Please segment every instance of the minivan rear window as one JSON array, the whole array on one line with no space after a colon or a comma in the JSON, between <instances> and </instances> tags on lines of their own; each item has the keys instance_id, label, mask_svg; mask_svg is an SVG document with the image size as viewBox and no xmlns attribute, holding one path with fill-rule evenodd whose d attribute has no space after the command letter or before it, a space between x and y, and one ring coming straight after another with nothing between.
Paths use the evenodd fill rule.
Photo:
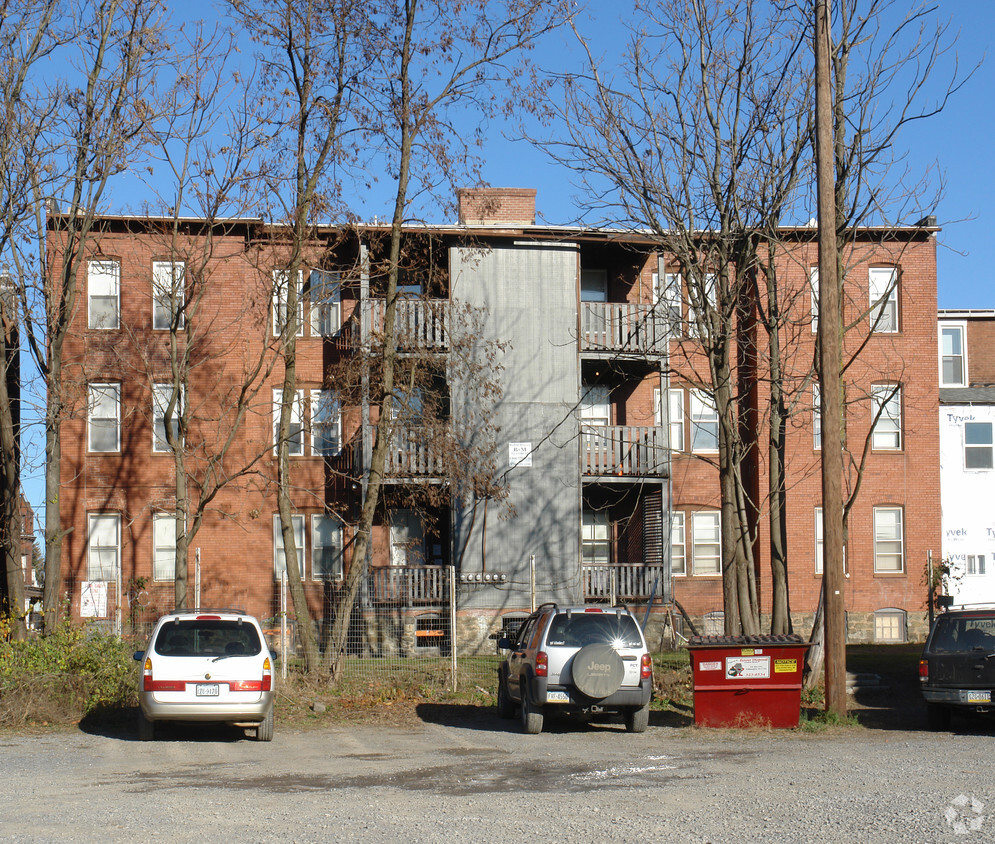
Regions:
<instances>
[{"instance_id":1,"label":"minivan rear window","mask_svg":"<svg viewBox=\"0 0 995 844\"><path fill-rule=\"evenodd\" d=\"M642 648L642 638L634 619L628 615L617 615L613 613L559 613L553 618L547 638L547 646L582 647L591 644L606 644L618 648Z\"/></svg>"},{"instance_id":2,"label":"minivan rear window","mask_svg":"<svg viewBox=\"0 0 995 844\"><path fill-rule=\"evenodd\" d=\"M262 651L260 639L254 624L234 620L202 619L188 619L164 624L157 635L154 647L155 652L164 656L255 656Z\"/></svg>"}]
</instances>

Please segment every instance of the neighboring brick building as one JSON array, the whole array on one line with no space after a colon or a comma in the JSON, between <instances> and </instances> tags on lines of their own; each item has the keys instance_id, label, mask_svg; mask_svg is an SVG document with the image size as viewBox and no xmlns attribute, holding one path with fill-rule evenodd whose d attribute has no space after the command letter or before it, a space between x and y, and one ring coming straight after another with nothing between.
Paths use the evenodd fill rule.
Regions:
<instances>
[{"instance_id":1,"label":"neighboring brick building","mask_svg":"<svg viewBox=\"0 0 995 844\"><path fill-rule=\"evenodd\" d=\"M946 586L957 604L995 603L995 518L991 504L995 488L995 465L993 461L995 418L995 310L940 310L939 314L940 430L940 463L942 498L943 559L952 570Z\"/></svg>"},{"instance_id":2,"label":"neighboring brick building","mask_svg":"<svg viewBox=\"0 0 995 844\"><path fill-rule=\"evenodd\" d=\"M431 506L411 505L419 489L440 488L446 456L418 439L418 396L399 395L396 428L370 562L380 574L363 600L396 586L393 572L410 571L422 590L411 611L430 613L435 567L458 566L460 614L477 622L477 644L506 617L528 610L533 577L536 601L671 599L671 588L693 617L715 619L722 609L715 469L699 457L713 456L708 398L681 380L682 349L694 345L683 329L667 343L681 305L653 306L676 273L644 237L613 231L535 225L534 190L461 190L460 225L408 228L410 252L399 313L402 353L435 355L453 420L474 406L473 388L454 374L460 304L480 315L465 347L500 389L500 398L484 411L497 433L494 453L512 511L482 495L474 507L434 494ZM275 353L274 332L284 315L281 232L252 220L225 221L207 231L202 221L184 220L173 238L168 220L104 217L80 276L80 306L65 354L69 413L63 427L64 578L73 614L112 617L118 594L146 578L155 608L171 608L175 474L162 417L171 374L169 320L182 308L185 322L177 342L192 362L189 391L181 396L193 419L185 443L196 496L219 464L231 479L213 498L193 544L199 551L201 605L242 605L263 618L278 612L282 540L275 524L274 407L283 372ZM852 254L846 317L857 326L844 344L862 352L848 371L848 437L862 444L876 402L885 404L850 521L846 602L851 639L903 639L922 630L925 552L939 548L935 244L930 230L862 231ZM311 608L321 620L347 568L376 418L376 384L350 393L331 374L377 340L382 314L384 227L320 229L299 282L303 297L297 359L300 400L291 431L295 530ZM820 492L809 370L813 357L809 278L816 252L811 229L787 230L782 276L797 294L788 373L797 405L786 443L792 611L800 623L811 617L819 594L816 515ZM754 547L762 610L770 608L766 519L761 505ZM764 368L754 359L746 390L762 437ZM757 495L766 486L764 447L751 451L750 484ZM239 408L246 411L231 449L217 462L218 442L235 426ZM752 347L758 325L744 321L743 348ZM53 217L49 249L59 249L59 217ZM871 307L869 286L885 295ZM882 318L869 333L868 311ZM258 378L244 376L259 361Z\"/></svg>"}]
</instances>

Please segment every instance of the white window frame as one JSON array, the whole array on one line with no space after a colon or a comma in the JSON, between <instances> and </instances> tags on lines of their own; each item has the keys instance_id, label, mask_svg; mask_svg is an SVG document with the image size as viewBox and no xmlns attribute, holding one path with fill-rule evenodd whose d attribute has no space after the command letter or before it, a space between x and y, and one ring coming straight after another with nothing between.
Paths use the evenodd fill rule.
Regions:
<instances>
[{"instance_id":1,"label":"white window frame","mask_svg":"<svg viewBox=\"0 0 995 844\"><path fill-rule=\"evenodd\" d=\"M940 387L968 387L968 360L966 340L967 327L965 322L939 322L939 367ZM946 380L944 363L949 359L953 365L953 361L960 361L961 378L957 380ZM949 332L959 336L960 352L955 352L952 343L948 352L945 334Z\"/></svg>"},{"instance_id":2,"label":"white window frame","mask_svg":"<svg viewBox=\"0 0 995 844\"><path fill-rule=\"evenodd\" d=\"M272 272L273 279L272 306L272 330L274 336L280 336L287 317L287 294L290 270L278 269ZM297 288L298 300L297 327L296 336L303 336L304 323L303 318L304 313L303 308L304 303L303 290L303 270L297 270Z\"/></svg>"},{"instance_id":3,"label":"white window frame","mask_svg":"<svg viewBox=\"0 0 995 844\"><path fill-rule=\"evenodd\" d=\"M158 582L168 582L175 580L176 552L176 519L175 514L163 513L156 513L153 517L153 581Z\"/></svg>"},{"instance_id":4,"label":"white window frame","mask_svg":"<svg viewBox=\"0 0 995 844\"><path fill-rule=\"evenodd\" d=\"M824 532L823 507L815 507L815 573L822 576L824 569ZM844 546L842 550L843 558L843 567L845 576L849 577L847 561L846 547Z\"/></svg>"},{"instance_id":5,"label":"white window frame","mask_svg":"<svg viewBox=\"0 0 995 844\"><path fill-rule=\"evenodd\" d=\"M965 422L963 427L964 455L964 470L971 472L989 471L993 469L993 458L995 458L995 426L990 422ZM969 428L980 432L987 428L988 436L986 441L969 442ZM987 453L987 465L969 466L969 454L981 455Z\"/></svg>"},{"instance_id":6,"label":"white window frame","mask_svg":"<svg viewBox=\"0 0 995 844\"><path fill-rule=\"evenodd\" d=\"M717 292L718 274L713 272L703 273L703 280L704 288L703 292L706 309L718 310ZM688 299L689 303L688 321L689 325L688 332L691 337L700 337L699 330L699 323L706 317L695 312L692 306L692 299L689 293Z\"/></svg>"},{"instance_id":7,"label":"white window frame","mask_svg":"<svg viewBox=\"0 0 995 844\"><path fill-rule=\"evenodd\" d=\"M876 333L897 333L899 329L899 275L897 267L873 267L868 269L869 302L870 308L869 315L871 330Z\"/></svg>"},{"instance_id":8,"label":"white window frame","mask_svg":"<svg viewBox=\"0 0 995 844\"><path fill-rule=\"evenodd\" d=\"M662 313L674 335L680 335L683 327L682 290L682 278L681 273L665 272L663 276L664 280L663 287L659 284L660 274L655 272L653 276L654 299L658 314Z\"/></svg>"},{"instance_id":9,"label":"white window frame","mask_svg":"<svg viewBox=\"0 0 995 844\"><path fill-rule=\"evenodd\" d=\"M892 506L873 507L874 555L874 573L897 574L904 573L904 508Z\"/></svg>"},{"instance_id":10,"label":"white window frame","mask_svg":"<svg viewBox=\"0 0 995 844\"><path fill-rule=\"evenodd\" d=\"M114 330L120 328L120 263L113 260L90 260L87 266L88 328L96 330ZM94 305L98 302L113 302L113 316L105 323L105 315L95 310Z\"/></svg>"},{"instance_id":11,"label":"white window frame","mask_svg":"<svg viewBox=\"0 0 995 844\"><path fill-rule=\"evenodd\" d=\"M343 534L341 522L333 516L325 514L311 514L311 579L339 581L343 579ZM330 572L325 570L325 564L319 561L326 549L331 549L332 560ZM325 544L326 534L323 528L329 529L327 535L330 542Z\"/></svg>"},{"instance_id":12,"label":"white window frame","mask_svg":"<svg viewBox=\"0 0 995 844\"><path fill-rule=\"evenodd\" d=\"M813 406L813 450L820 451L822 444L821 396L821 385L817 382L813 382L812 386Z\"/></svg>"},{"instance_id":13,"label":"white window frame","mask_svg":"<svg viewBox=\"0 0 995 844\"><path fill-rule=\"evenodd\" d=\"M401 566L420 565L426 563L426 553L424 529L424 523L420 515L416 510L408 508L395 508L389 512L390 565ZM412 562L420 557L420 562Z\"/></svg>"},{"instance_id":14,"label":"white window frame","mask_svg":"<svg viewBox=\"0 0 995 844\"><path fill-rule=\"evenodd\" d=\"M310 330L312 336L329 337L337 335L341 329L341 272L313 269L309 274Z\"/></svg>"},{"instance_id":15,"label":"white window frame","mask_svg":"<svg viewBox=\"0 0 995 844\"><path fill-rule=\"evenodd\" d=\"M152 290L153 330L168 330L172 328L175 307L177 328L182 328L184 323L183 309L185 298L185 263L181 261L176 262L166 261L153 261L152 266Z\"/></svg>"},{"instance_id":16,"label":"white window frame","mask_svg":"<svg viewBox=\"0 0 995 844\"><path fill-rule=\"evenodd\" d=\"M611 524L608 511L604 509L595 509L584 507L582 511L582 565L588 566L595 565L607 565L611 563Z\"/></svg>"},{"instance_id":17,"label":"white window frame","mask_svg":"<svg viewBox=\"0 0 995 844\"><path fill-rule=\"evenodd\" d=\"M152 393L153 415L152 438L152 451L158 453L170 453L170 448L165 437L165 411L173 388L172 384L157 384L153 384ZM184 393L181 386L180 394L172 417L177 439L179 439L180 422L179 418L182 413L183 407Z\"/></svg>"},{"instance_id":18,"label":"white window frame","mask_svg":"<svg viewBox=\"0 0 995 844\"><path fill-rule=\"evenodd\" d=\"M986 554L970 554L966 556L966 575L973 577L983 577L986 573Z\"/></svg>"},{"instance_id":19,"label":"white window frame","mask_svg":"<svg viewBox=\"0 0 995 844\"><path fill-rule=\"evenodd\" d=\"M120 418L121 396L121 385L117 383L92 383L88 385L87 408L88 432L88 451L94 453L113 453L120 452L121 440L121 422ZM114 446L110 448L95 448L95 432L109 431L112 426L114 434Z\"/></svg>"},{"instance_id":20,"label":"white window frame","mask_svg":"<svg viewBox=\"0 0 995 844\"><path fill-rule=\"evenodd\" d=\"M279 582L286 569L286 560L280 516L277 512L273 517L273 553L274 577ZM292 514L291 518L300 572L302 579L306 579L305 562L305 516L301 514Z\"/></svg>"},{"instance_id":21,"label":"white window frame","mask_svg":"<svg viewBox=\"0 0 995 844\"><path fill-rule=\"evenodd\" d=\"M309 446L311 455L325 457L338 455L342 449L342 436L341 407L333 391L317 389L310 392L310 407ZM321 447L322 442L329 444L325 449ZM321 435L322 430L326 432L325 437ZM329 419L324 418L327 412Z\"/></svg>"},{"instance_id":22,"label":"white window frame","mask_svg":"<svg viewBox=\"0 0 995 844\"><path fill-rule=\"evenodd\" d=\"M684 511L671 511L671 576L683 577L687 575L686 532L686 521Z\"/></svg>"},{"instance_id":23,"label":"white window frame","mask_svg":"<svg viewBox=\"0 0 995 844\"><path fill-rule=\"evenodd\" d=\"M874 641L884 643L904 643L907 638L907 612L898 608L890 608L874 611ZM882 635L886 626L897 630L899 635L893 636Z\"/></svg>"},{"instance_id":24,"label":"white window frame","mask_svg":"<svg viewBox=\"0 0 995 844\"><path fill-rule=\"evenodd\" d=\"M288 441L288 455L293 457L305 455L304 408L308 391L304 389L296 390L295 399L292 403L290 426ZM278 455L279 437L279 426L283 391L279 388L273 388L273 454Z\"/></svg>"},{"instance_id":25,"label":"white window frame","mask_svg":"<svg viewBox=\"0 0 995 844\"><path fill-rule=\"evenodd\" d=\"M691 451L695 453L718 453L719 423L717 409L713 398L703 391L699 390L690 390L690 417ZM707 442L702 444L698 437L707 438Z\"/></svg>"},{"instance_id":26,"label":"white window frame","mask_svg":"<svg viewBox=\"0 0 995 844\"><path fill-rule=\"evenodd\" d=\"M685 437L685 392L683 388L671 388L669 392L669 402L668 417L670 446L671 450L683 452L686 448Z\"/></svg>"},{"instance_id":27,"label":"white window frame","mask_svg":"<svg viewBox=\"0 0 995 844\"><path fill-rule=\"evenodd\" d=\"M900 451L903 446L903 434L902 389L900 384L872 384L872 420L877 417L872 433L872 448L877 451Z\"/></svg>"},{"instance_id":28,"label":"white window frame","mask_svg":"<svg viewBox=\"0 0 995 844\"><path fill-rule=\"evenodd\" d=\"M817 333L818 329L819 313L819 266L814 266L809 268L809 284L811 292L811 327L812 333Z\"/></svg>"},{"instance_id":29,"label":"white window frame","mask_svg":"<svg viewBox=\"0 0 995 844\"><path fill-rule=\"evenodd\" d=\"M108 582L115 581L120 570L121 554L121 515L117 513L99 513L88 513L87 558L87 580ZM112 554L109 564L105 555Z\"/></svg>"},{"instance_id":30,"label":"white window frame","mask_svg":"<svg viewBox=\"0 0 995 844\"><path fill-rule=\"evenodd\" d=\"M722 576L721 521L721 513L717 510L708 510L692 512L692 547L693 575L698 576Z\"/></svg>"}]
</instances>

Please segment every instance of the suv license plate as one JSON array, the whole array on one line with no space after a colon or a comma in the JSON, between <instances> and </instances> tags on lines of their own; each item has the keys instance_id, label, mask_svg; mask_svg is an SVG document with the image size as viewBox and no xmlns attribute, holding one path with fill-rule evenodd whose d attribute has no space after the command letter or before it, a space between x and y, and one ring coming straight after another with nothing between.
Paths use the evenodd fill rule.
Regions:
<instances>
[{"instance_id":1,"label":"suv license plate","mask_svg":"<svg viewBox=\"0 0 995 844\"><path fill-rule=\"evenodd\" d=\"M219 684L216 683L212 684L198 684L196 687L196 696L219 696Z\"/></svg>"},{"instance_id":2,"label":"suv license plate","mask_svg":"<svg viewBox=\"0 0 995 844\"><path fill-rule=\"evenodd\" d=\"M969 703L987 703L991 701L991 692L988 690L972 690L965 692L966 700Z\"/></svg>"},{"instance_id":3,"label":"suv license plate","mask_svg":"<svg viewBox=\"0 0 995 844\"><path fill-rule=\"evenodd\" d=\"M560 703L569 703L570 701L568 693L564 691L547 691L546 698L547 702Z\"/></svg>"}]
</instances>

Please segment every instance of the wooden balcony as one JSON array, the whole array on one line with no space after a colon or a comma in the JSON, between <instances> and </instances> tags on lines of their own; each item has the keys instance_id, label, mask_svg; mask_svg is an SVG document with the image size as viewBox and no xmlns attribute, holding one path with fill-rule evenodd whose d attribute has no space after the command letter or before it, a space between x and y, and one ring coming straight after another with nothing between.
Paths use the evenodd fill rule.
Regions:
<instances>
[{"instance_id":1,"label":"wooden balcony","mask_svg":"<svg viewBox=\"0 0 995 844\"><path fill-rule=\"evenodd\" d=\"M441 461L427 444L429 437L418 427L397 427L393 433L384 472L390 480L409 479L433 479L441 476L443 469Z\"/></svg>"},{"instance_id":2,"label":"wooden balcony","mask_svg":"<svg viewBox=\"0 0 995 844\"><path fill-rule=\"evenodd\" d=\"M648 601L651 597L658 599L665 593L664 585L665 570L662 564L616 564L612 565L582 565L582 581L585 602L606 602L612 605L622 602Z\"/></svg>"},{"instance_id":3,"label":"wooden balcony","mask_svg":"<svg viewBox=\"0 0 995 844\"><path fill-rule=\"evenodd\" d=\"M370 599L373 603L383 604L387 603L405 606L430 606L447 604L449 600L449 585L448 576L449 566L386 566L370 568L368 580Z\"/></svg>"},{"instance_id":4,"label":"wooden balcony","mask_svg":"<svg viewBox=\"0 0 995 844\"><path fill-rule=\"evenodd\" d=\"M668 333L666 314L649 305L622 303L581 302L580 351L633 355L665 355L667 351Z\"/></svg>"},{"instance_id":5,"label":"wooden balcony","mask_svg":"<svg viewBox=\"0 0 995 844\"><path fill-rule=\"evenodd\" d=\"M665 437L665 429L658 427L620 426L596 426L584 425L581 430L581 444L580 457L582 474L586 477L624 477L631 478L666 477L669 470L669 458Z\"/></svg>"},{"instance_id":6,"label":"wooden balcony","mask_svg":"<svg viewBox=\"0 0 995 844\"><path fill-rule=\"evenodd\" d=\"M443 351L448 347L448 337L450 309L449 302L445 300L411 299L398 299L397 303L395 324L398 348L402 350L420 350ZM386 299L371 299L368 304L370 317L369 323L371 332L374 337L383 336L386 308Z\"/></svg>"}]
</instances>

